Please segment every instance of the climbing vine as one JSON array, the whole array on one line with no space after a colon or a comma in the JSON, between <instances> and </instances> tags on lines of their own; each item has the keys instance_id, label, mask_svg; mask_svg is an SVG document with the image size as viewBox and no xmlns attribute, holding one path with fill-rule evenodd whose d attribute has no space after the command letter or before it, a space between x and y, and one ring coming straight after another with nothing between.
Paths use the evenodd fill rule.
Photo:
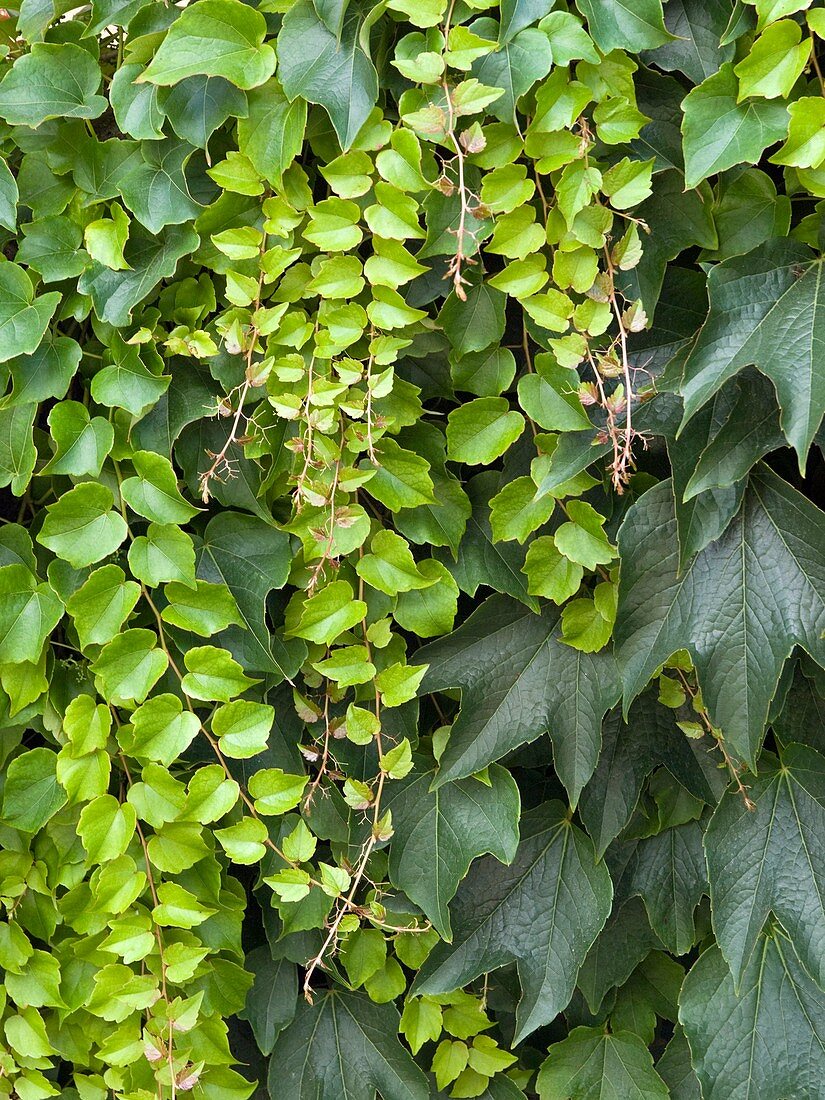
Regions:
<instances>
[{"instance_id":1,"label":"climbing vine","mask_svg":"<svg viewBox=\"0 0 825 1100\"><path fill-rule=\"evenodd\" d=\"M361 1100L646 1098L816 1100L825 1079L825 739L825 524L822 493L825 396L822 259L825 188L825 7L815 0L361 0L26 0L0 11L0 1090L9 1098Z\"/></svg>"}]
</instances>

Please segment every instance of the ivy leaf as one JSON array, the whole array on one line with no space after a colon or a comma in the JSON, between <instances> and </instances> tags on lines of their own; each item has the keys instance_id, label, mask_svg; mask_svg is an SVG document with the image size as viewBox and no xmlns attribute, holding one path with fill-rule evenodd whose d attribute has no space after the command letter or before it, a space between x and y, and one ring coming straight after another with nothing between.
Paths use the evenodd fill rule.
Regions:
<instances>
[{"instance_id":1,"label":"ivy leaf","mask_svg":"<svg viewBox=\"0 0 825 1100\"><path fill-rule=\"evenodd\" d=\"M525 551L514 543L496 543L493 539L490 518L490 500L498 490L498 477L494 471L485 471L467 482L467 495L470 499L472 512L466 524L466 531L460 542L455 559L445 554L440 557L463 591L474 597L480 585L486 585L496 591L510 595L535 611L539 609L539 602L528 593L522 569L525 562Z\"/></svg>"},{"instance_id":2,"label":"ivy leaf","mask_svg":"<svg viewBox=\"0 0 825 1100\"><path fill-rule=\"evenodd\" d=\"M140 65L124 64L114 73L109 92L111 105L120 129L136 139L152 141L163 140L163 135L164 112L159 103L159 92L156 86L134 83L135 78L143 71Z\"/></svg>"},{"instance_id":3,"label":"ivy leaf","mask_svg":"<svg viewBox=\"0 0 825 1100\"><path fill-rule=\"evenodd\" d=\"M0 483L4 486L10 485L14 494L19 496L25 492L37 462L37 453L33 440L34 419L38 408L36 404L26 404L0 410Z\"/></svg>"},{"instance_id":4,"label":"ivy leaf","mask_svg":"<svg viewBox=\"0 0 825 1100\"><path fill-rule=\"evenodd\" d=\"M622 563L618 615L614 636L624 687L625 707L639 693L660 664L681 648L690 650L710 715L735 753L753 764L782 667L795 644L803 645L820 663L825 663L825 650L821 637L825 620L825 520L822 513L768 469L759 467L751 476L740 511L722 537L708 546L680 574L672 492L669 482L660 483L631 508L619 533L619 546Z\"/></svg>"},{"instance_id":5,"label":"ivy leaf","mask_svg":"<svg viewBox=\"0 0 825 1100\"><path fill-rule=\"evenodd\" d=\"M17 181L6 161L2 160L0 164L0 224L14 233L17 223L17 204L19 200L19 193Z\"/></svg>"},{"instance_id":6,"label":"ivy leaf","mask_svg":"<svg viewBox=\"0 0 825 1100\"><path fill-rule=\"evenodd\" d=\"M51 292L36 297L31 279L23 268L12 262L0 263L0 362L5 362L19 355L31 355L40 343L61 297L58 292Z\"/></svg>"},{"instance_id":7,"label":"ivy leaf","mask_svg":"<svg viewBox=\"0 0 825 1100\"><path fill-rule=\"evenodd\" d=\"M611 879L604 864L596 864L591 842L570 821L562 803L549 803L521 817L521 842L513 863L506 870L491 856L474 863L450 906L454 933L452 944L440 943L426 960L413 987L414 993L443 994L467 984L481 974L515 961L523 994L516 1010L515 1045L541 1025L550 1022L570 1001L580 964L608 917L612 898Z\"/></svg>"},{"instance_id":8,"label":"ivy leaf","mask_svg":"<svg viewBox=\"0 0 825 1100\"><path fill-rule=\"evenodd\" d=\"M578 974L578 987L584 996L591 1013L598 1013L605 998L614 987L624 985L638 965L644 961L653 950L660 949L662 945L650 926L644 906L639 898L623 899L617 896L609 919L590 950Z\"/></svg>"},{"instance_id":9,"label":"ivy leaf","mask_svg":"<svg viewBox=\"0 0 825 1100\"><path fill-rule=\"evenodd\" d=\"M670 1090L671 1100L703 1100L698 1080L693 1070L689 1046L682 1027L677 1026L663 1054L656 1065L657 1072Z\"/></svg>"},{"instance_id":10,"label":"ivy leaf","mask_svg":"<svg viewBox=\"0 0 825 1100\"><path fill-rule=\"evenodd\" d=\"M291 101L283 94L277 81L272 81L248 95L248 114L238 121L238 140L240 152L246 153L259 175L273 183L280 185L283 174L298 154L303 144L307 115L306 101L302 98Z\"/></svg>"},{"instance_id":11,"label":"ivy leaf","mask_svg":"<svg viewBox=\"0 0 825 1100\"><path fill-rule=\"evenodd\" d=\"M802 28L793 19L782 19L765 27L754 42L747 56L735 65L734 71L739 80L739 100L748 97L787 98L806 65L811 52L812 40L808 35L802 40Z\"/></svg>"},{"instance_id":12,"label":"ivy leaf","mask_svg":"<svg viewBox=\"0 0 825 1100\"><path fill-rule=\"evenodd\" d=\"M719 238L718 246L713 253L714 260L722 260L749 252L770 238L786 235L790 227L791 212L788 196L777 193L776 187L770 176L760 170L743 168L723 175L719 182L714 216Z\"/></svg>"},{"instance_id":13,"label":"ivy leaf","mask_svg":"<svg viewBox=\"0 0 825 1100\"><path fill-rule=\"evenodd\" d=\"M576 0L576 6L587 19L589 31L597 45L605 54L617 49L624 49L633 52L657 47L672 40L674 36L665 28L661 0Z\"/></svg>"},{"instance_id":14,"label":"ivy leaf","mask_svg":"<svg viewBox=\"0 0 825 1100\"><path fill-rule=\"evenodd\" d=\"M476 351L481 351L500 340L504 333L506 295L483 283L467 289L465 300L461 300L454 292L448 297L439 315L439 320L457 357L462 357Z\"/></svg>"},{"instance_id":15,"label":"ivy leaf","mask_svg":"<svg viewBox=\"0 0 825 1100\"><path fill-rule=\"evenodd\" d=\"M137 418L160 398L169 385L169 378L158 373L163 369L163 361L150 351L145 353L149 361L148 366L141 357L139 347L127 344L119 335L114 334L106 359L114 360L95 373L91 383L90 392L95 401L113 408L124 408Z\"/></svg>"},{"instance_id":16,"label":"ivy leaf","mask_svg":"<svg viewBox=\"0 0 825 1100\"><path fill-rule=\"evenodd\" d=\"M399 1015L390 1004L377 1005L364 995L336 990L324 993L313 1006L300 1000L293 1022L277 1037L270 1060L269 1088L272 1094L284 1093L294 1096L346 1096L354 1100L376 1100L376 1093L398 1100L426 1100L430 1094L426 1078L397 1038Z\"/></svg>"},{"instance_id":17,"label":"ivy leaf","mask_svg":"<svg viewBox=\"0 0 825 1100\"><path fill-rule=\"evenodd\" d=\"M522 30L538 22L550 12L554 6L555 0L502 0L501 7L501 22L498 42L503 45L507 43Z\"/></svg>"},{"instance_id":18,"label":"ivy leaf","mask_svg":"<svg viewBox=\"0 0 825 1100\"><path fill-rule=\"evenodd\" d=\"M273 73L276 61L274 49L264 42L267 27L263 14L238 0L200 0L197 4L183 10L175 21L140 80L162 85L173 85L189 76L200 75L224 78L242 89L248 89L264 83Z\"/></svg>"},{"instance_id":19,"label":"ivy leaf","mask_svg":"<svg viewBox=\"0 0 825 1100\"><path fill-rule=\"evenodd\" d=\"M179 699L174 695L162 694L150 698L135 711L128 726L122 726L118 731L118 741L125 752L142 760L157 761L167 767L182 754L200 731L200 722L196 715L184 709Z\"/></svg>"},{"instance_id":20,"label":"ivy leaf","mask_svg":"<svg viewBox=\"0 0 825 1100\"><path fill-rule=\"evenodd\" d=\"M589 654L574 649L561 642L558 608L546 608L540 616L498 594L485 601L456 632L417 651L416 660L429 664L422 689L429 692L458 687L462 690L462 708L453 726L434 783L435 787L473 774L518 746L550 732L556 769L574 805L595 768L601 745L601 719L619 697L619 680L611 652Z\"/></svg>"},{"instance_id":21,"label":"ivy leaf","mask_svg":"<svg viewBox=\"0 0 825 1100\"><path fill-rule=\"evenodd\" d=\"M82 233L80 227L63 215L56 215L31 222L22 228L23 236L18 249L16 259L41 275L44 282L50 283L78 276L84 269L89 260L81 247Z\"/></svg>"},{"instance_id":22,"label":"ivy leaf","mask_svg":"<svg viewBox=\"0 0 825 1100\"><path fill-rule=\"evenodd\" d=\"M458 553L471 511L471 504L461 483L445 469L446 449L444 434L433 425L420 423L401 436L419 458L424 458L429 465L428 475L432 485L433 502L419 503L416 507L403 509L394 516L396 529L409 540L418 544L437 547L448 546L454 558Z\"/></svg>"},{"instance_id":23,"label":"ivy leaf","mask_svg":"<svg viewBox=\"0 0 825 1100\"><path fill-rule=\"evenodd\" d=\"M246 957L244 966L254 974L254 980L246 999L242 1017L250 1022L259 1049L266 1055L270 1054L278 1035L292 1022L296 1012L298 1001L297 971L294 964L282 958L274 959L268 946L252 950Z\"/></svg>"},{"instance_id":24,"label":"ivy leaf","mask_svg":"<svg viewBox=\"0 0 825 1100\"><path fill-rule=\"evenodd\" d=\"M33 353L11 359L9 366L13 387L11 392L1 401L4 407L30 403L38 403L49 398L63 398L80 362L81 349L77 342L65 336L56 336L48 333Z\"/></svg>"},{"instance_id":25,"label":"ivy leaf","mask_svg":"<svg viewBox=\"0 0 825 1100\"><path fill-rule=\"evenodd\" d=\"M506 452L521 435L525 426L524 417L518 412L511 409L506 398L489 397L475 399L459 406L449 414L447 428L447 459L472 465L489 464Z\"/></svg>"},{"instance_id":26,"label":"ivy leaf","mask_svg":"<svg viewBox=\"0 0 825 1100\"><path fill-rule=\"evenodd\" d=\"M114 271L97 262L84 272L78 283L78 290L91 296L97 317L119 328L129 324L132 310L155 288L160 281L173 275L180 259L194 250L200 240L191 225L179 226L172 225L155 235L140 227L132 230L124 250L124 259L129 266L128 270Z\"/></svg>"},{"instance_id":27,"label":"ivy leaf","mask_svg":"<svg viewBox=\"0 0 825 1100\"><path fill-rule=\"evenodd\" d=\"M723 792L725 782L708 750L707 740L690 740L677 728L675 712L657 703L654 695L647 693L634 701L624 723L618 710L609 714L603 725L603 745L597 768L582 794L579 810L582 820L595 844L600 857L629 821L638 800L645 779L657 766L663 765L692 795L714 806Z\"/></svg>"},{"instance_id":28,"label":"ivy leaf","mask_svg":"<svg viewBox=\"0 0 825 1100\"><path fill-rule=\"evenodd\" d=\"M603 1100L668 1100L669 1090L654 1069L653 1060L644 1041L630 1031L619 1031L608 1034L599 1028L577 1027L562 1042L552 1045L538 1075L536 1086L540 1100L555 1100L560 1096L574 1097L597 1096Z\"/></svg>"},{"instance_id":29,"label":"ivy leaf","mask_svg":"<svg viewBox=\"0 0 825 1100\"><path fill-rule=\"evenodd\" d=\"M114 444L114 428L103 416L91 417L83 403L72 401L61 401L51 409L48 419L50 431L55 447L55 454L43 468L43 474L61 474L79 477L86 475L97 477L100 473L103 462Z\"/></svg>"},{"instance_id":30,"label":"ivy leaf","mask_svg":"<svg viewBox=\"0 0 825 1100\"><path fill-rule=\"evenodd\" d=\"M746 484L743 478L734 484L712 488L701 494L687 496L687 485L705 451L710 450L716 437L730 420L735 402L737 385L733 382L715 395L711 401L700 410L676 439L672 438L667 441L668 454L671 462L676 519L680 551L680 568L687 564L695 555L722 536L739 510Z\"/></svg>"},{"instance_id":31,"label":"ivy leaf","mask_svg":"<svg viewBox=\"0 0 825 1100\"><path fill-rule=\"evenodd\" d=\"M92 564L113 553L126 537L128 526L120 514L111 509L114 502L110 489L101 483L85 482L68 491L55 503L46 507L47 514L36 540L77 569Z\"/></svg>"},{"instance_id":32,"label":"ivy leaf","mask_svg":"<svg viewBox=\"0 0 825 1100\"><path fill-rule=\"evenodd\" d=\"M493 764L489 770L489 786L472 777L431 790L432 772L416 771L391 787L386 806L391 811L394 831L389 870L391 880L422 908L443 939L450 940L451 932L448 905L471 863L478 856L489 852L503 863L512 862L518 845L519 792L507 769Z\"/></svg>"},{"instance_id":33,"label":"ivy leaf","mask_svg":"<svg viewBox=\"0 0 825 1100\"><path fill-rule=\"evenodd\" d=\"M63 615L63 607L58 597L48 584L38 582L30 570L23 564L9 564L0 567L0 652L0 662L12 664L26 661L37 662L46 638L57 625Z\"/></svg>"},{"instance_id":34,"label":"ivy leaf","mask_svg":"<svg viewBox=\"0 0 825 1100\"><path fill-rule=\"evenodd\" d=\"M789 120L785 104L754 100L738 102L738 83L730 63L724 63L718 71L689 93L683 101L684 120L682 125L685 163L685 182L687 187L695 187L704 179L743 162L754 164L758 162L765 148L786 137Z\"/></svg>"},{"instance_id":35,"label":"ivy leaf","mask_svg":"<svg viewBox=\"0 0 825 1100\"><path fill-rule=\"evenodd\" d=\"M243 630L231 627L219 636L218 643L226 646L247 670L275 674L289 680L302 662L305 651L301 643L291 642L288 647L272 635L266 621L266 600L272 590L282 588L286 582L291 562L288 536L255 517L228 511L211 519L196 546L198 578L214 583L225 583L235 599L243 624Z\"/></svg>"},{"instance_id":36,"label":"ivy leaf","mask_svg":"<svg viewBox=\"0 0 825 1100\"><path fill-rule=\"evenodd\" d=\"M155 587L165 581L178 581L185 584L195 585L195 552L191 537L177 526L150 524L145 534L134 539L129 547L128 556L129 566L134 576L151 587Z\"/></svg>"},{"instance_id":37,"label":"ivy leaf","mask_svg":"<svg viewBox=\"0 0 825 1100\"><path fill-rule=\"evenodd\" d=\"M171 364L171 383L156 403L133 428L131 439L138 448L157 452L171 458L173 445L184 427L202 417L205 409L210 407L215 399L208 377L195 370L193 362L186 362L184 369L179 361Z\"/></svg>"},{"instance_id":38,"label":"ivy leaf","mask_svg":"<svg viewBox=\"0 0 825 1100\"><path fill-rule=\"evenodd\" d=\"M312 103L320 104L327 110L341 145L345 151L350 148L376 102L378 94L378 81L374 65L358 43L359 19L357 12L348 12L344 18L340 33L336 34L319 18L311 0L298 0L285 15L277 44L281 83L290 101L300 96Z\"/></svg>"},{"instance_id":39,"label":"ivy leaf","mask_svg":"<svg viewBox=\"0 0 825 1100\"><path fill-rule=\"evenodd\" d=\"M705 951L686 977L682 991L679 1016L690 1045L694 1069L701 1084L703 1100L727 1100L745 1087L755 1100L781 1100L789 1096L814 1092L825 1077L825 994L806 974L789 941L775 932L761 940L742 976L737 996L733 978L719 949L714 946Z\"/></svg>"},{"instance_id":40,"label":"ivy leaf","mask_svg":"<svg viewBox=\"0 0 825 1100\"><path fill-rule=\"evenodd\" d=\"M197 580L194 589L189 585L172 581L165 587L164 594L169 602L160 614L164 621L203 637L209 637L225 629L232 624L241 624L237 607L226 585Z\"/></svg>"},{"instance_id":41,"label":"ivy leaf","mask_svg":"<svg viewBox=\"0 0 825 1100\"><path fill-rule=\"evenodd\" d=\"M36 833L66 802L66 795L56 779L57 754L43 746L18 755L9 763L6 772L1 817L4 824L27 833Z\"/></svg>"},{"instance_id":42,"label":"ivy leaf","mask_svg":"<svg viewBox=\"0 0 825 1100\"><path fill-rule=\"evenodd\" d=\"M133 581L127 581L123 571L118 565L108 564L92 572L87 579L67 601L67 609L74 622L81 648L85 649L89 645L102 645L112 640L134 608L140 595L140 586Z\"/></svg>"},{"instance_id":43,"label":"ivy leaf","mask_svg":"<svg viewBox=\"0 0 825 1100\"><path fill-rule=\"evenodd\" d=\"M59 117L93 119L99 117L106 109L108 101L97 93L101 80L101 71L95 58L87 51L71 42L57 43L35 43L29 52L19 56L0 84L0 115L7 123L35 128L47 120Z\"/></svg>"},{"instance_id":44,"label":"ivy leaf","mask_svg":"<svg viewBox=\"0 0 825 1100\"><path fill-rule=\"evenodd\" d=\"M767 242L744 257L734 257L712 268L708 282L711 307L708 317L686 362L681 389L685 402L684 423L734 374L753 363L773 382L781 410L781 425L788 442L796 450L802 469L810 446L825 412L825 378L818 364L819 347L825 338L825 324L821 319L825 297L822 287L822 260L814 259L806 246L787 239Z\"/></svg>"},{"instance_id":45,"label":"ivy leaf","mask_svg":"<svg viewBox=\"0 0 825 1100\"><path fill-rule=\"evenodd\" d=\"M132 455L131 460L136 472L135 476L125 479L121 485L121 493L125 501L135 512L154 523L161 524L184 524L200 511L184 499L177 487L177 479L170 461L163 456L149 451L137 451Z\"/></svg>"},{"instance_id":46,"label":"ivy leaf","mask_svg":"<svg viewBox=\"0 0 825 1100\"><path fill-rule=\"evenodd\" d=\"M739 986L770 912L774 915L791 938L797 957L820 985L825 977L825 950L822 943L825 924L825 864L818 839L825 825L825 760L811 748L793 744L784 751L780 763L768 757L762 763L759 776L749 787L748 796L756 806L752 813L734 790L725 795L712 817L705 840L714 928L718 944L730 967L735 985Z\"/></svg>"},{"instance_id":47,"label":"ivy leaf","mask_svg":"<svg viewBox=\"0 0 825 1100\"><path fill-rule=\"evenodd\" d=\"M157 637L152 630L136 628L127 630L117 635L105 646L90 667L100 685L101 693L106 700L118 706L133 701L141 703L166 670L168 663L168 655L157 647Z\"/></svg>"},{"instance_id":48,"label":"ivy leaf","mask_svg":"<svg viewBox=\"0 0 825 1100\"><path fill-rule=\"evenodd\" d=\"M185 166L194 151L188 143L169 138L159 142L147 142L142 144L143 163L137 165L120 181L120 190L125 203L139 221L154 234L160 233L165 226L183 223L197 216L202 207L190 194L184 171ZM214 0L200 0L201 3L210 3Z\"/></svg>"},{"instance_id":49,"label":"ivy leaf","mask_svg":"<svg viewBox=\"0 0 825 1100\"><path fill-rule=\"evenodd\" d=\"M707 891L707 876L702 846L702 830L697 822L688 822L639 841L622 878L622 888L642 896L653 929L669 952L684 955L695 943L694 911L700 899Z\"/></svg>"},{"instance_id":50,"label":"ivy leaf","mask_svg":"<svg viewBox=\"0 0 825 1100\"><path fill-rule=\"evenodd\" d=\"M727 419L703 450L692 468L692 472L683 494L686 501L712 490L734 485L744 479L752 466L765 454L783 447L784 439L780 429L778 411L774 392L769 380L755 372L745 372L736 388L736 398Z\"/></svg>"},{"instance_id":51,"label":"ivy leaf","mask_svg":"<svg viewBox=\"0 0 825 1100\"><path fill-rule=\"evenodd\" d=\"M490 107L491 113L504 122L513 122L517 102L536 82L547 75L552 67L553 55L549 38L540 29L528 28L513 35L513 22L506 31L502 22L501 33L494 19L483 18L474 21L469 28L472 33L494 41L499 37L499 47L473 63L471 73L484 86L503 90L503 94ZM542 15L546 14L549 4L542 3Z\"/></svg>"},{"instance_id":52,"label":"ivy leaf","mask_svg":"<svg viewBox=\"0 0 825 1100\"><path fill-rule=\"evenodd\" d=\"M419 505L437 503L433 494L433 482L429 472L430 468L428 461L420 455L401 447L394 439L382 439L375 447L378 467L374 475L365 485L366 491L392 511L415 507ZM370 463L364 468L375 469L374 465Z\"/></svg>"},{"instance_id":53,"label":"ivy leaf","mask_svg":"<svg viewBox=\"0 0 825 1100\"><path fill-rule=\"evenodd\" d=\"M733 5L731 0L668 0L664 10L664 23L675 39L659 47L648 56L654 65L669 72L675 70L683 73L693 84L698 85L717 72L722 63L732 61L736 46L731 42L722 46L720 41L730 21Z\"/></svg>"},{"instance_id":54,"label":"ivy leaf","mask_svg":"<svg viewBox=\"0 0 825 1100\"><path fill-rule=\"evenodd\" d=\"M211 135L230 117L245 118L248 110L247 97L244 92L222 77L197 75L175 84L171 88L158 90L159 103L173 130L182 139L199 148L206 149Z\"/></svg>"}]
</instances>

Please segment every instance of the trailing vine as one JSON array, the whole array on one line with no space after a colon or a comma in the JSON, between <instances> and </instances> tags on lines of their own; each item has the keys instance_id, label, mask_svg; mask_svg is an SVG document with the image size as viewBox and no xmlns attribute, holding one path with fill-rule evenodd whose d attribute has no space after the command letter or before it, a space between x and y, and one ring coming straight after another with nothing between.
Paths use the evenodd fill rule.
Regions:
<instances>
[{"instance_id":1,"label":"trailing vine","mask_svg":"<svg viewBox=\"0 0 825 1100\"><path fill-rule=\"evenodd\" d=\"M825 380L821 282L825 156L822 0L180 0L23 0L0 13L0 714L0 1094L22 1100L178 1097L352 1100L655 1098L820 1098L825 1074L824 925L825 530L821 488Z\"/></svg>"}]
</instances>

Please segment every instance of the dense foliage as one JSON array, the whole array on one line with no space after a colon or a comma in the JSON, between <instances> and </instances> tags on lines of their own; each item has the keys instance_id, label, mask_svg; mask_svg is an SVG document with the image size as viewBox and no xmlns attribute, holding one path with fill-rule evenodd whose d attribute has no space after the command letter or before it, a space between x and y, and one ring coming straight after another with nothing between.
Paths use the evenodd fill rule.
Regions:
<instances>
[{"instance_id":1,"label":"dense foliage","mask_svg":"<svg viewBox=\"0 0 825 1100\"><path fill-rule=\"evenodd\" d=\"M27 0L2 12L0 77L0 512L0 967L0 1093L20 1100L197 1097L213 1100L424 1100L428 1097L811 1100L825 1096L825 524L820 508L825 384L825 96L825 6L818 0L515 0L91 0Z\"/></svg>"}]
</instances>

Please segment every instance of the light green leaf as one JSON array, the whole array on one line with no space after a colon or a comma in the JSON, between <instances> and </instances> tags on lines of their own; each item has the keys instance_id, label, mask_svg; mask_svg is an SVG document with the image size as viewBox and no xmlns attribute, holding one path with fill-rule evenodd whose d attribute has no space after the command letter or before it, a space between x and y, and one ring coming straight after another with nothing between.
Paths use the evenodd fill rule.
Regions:
<instances>
[{"instance_id":1,"label":"light green leaf","mask_svg":"<svg viewBox=\"0 0 825 1100\"><path fill-rule=\"evenodd\" d=\"M177 697L169 694L162 694L150 698L137 709L132 716L129 725L121 727L118 732L118 740L126 754L142 760L156 761L167 767L182 754L195 738L201 726L196 715L183 709L183 705Z\"/></svg>"},{"instance_id":2,"label":"light green leaf","mask_svg":"<svg viewBox=\"0 0 825 1100\"><path fill-rule=\"evenodd\" d=\"M57 782L56 772L57 754L44 747L38 747L15 757L7 766L1 816L4 824L27 833L36 833L66 803L66 794Z\"/></svg>"},{"instance_id":3,"label":"light green leaf","mask_svg":"<svg viewBox=\"0 0 825 1100\"><path fill-rule=\"evenodd\" d=\"M56 503L48 506L45 520L36 540L77 569L98 561L114 552L126 537L127 527L123 517L112 509L113 499L111 491L103 484L84 482L65 493Z\"/></svg>"},{"instance_id":4,"label":"light green leaf","mask_svg":"<svg viewBox=\"0 0 825 1100\"><path fill-rule=\"evenodd\" d=\"M392 511L415 507L424 504L436 504L429 462L418 454L403 448L393 439L383 439L374 447L378 466L374 476L365 484L365 490ZM372 464L362 463L361 469L372 469Z\"/></svg>"},{"instance_id":5,"label":"light green leaf","mask_svg":"<svg viewBox=\"0 0 825 1100\"><path fill-rule=\"evenodd\" d=\"M449 459L474 465L489 464L502 455L521 435L525 427L524 417L518 412L511 410L506 398L476 398L449 413L447 428L447 455Z\"/></svg>"},{"instance_id":6,"label":"light green leaf","mask_svg":"<svg viewBox=\"0 0 825 1100\"><path fill-rule=\"evenodd\" d=\"M47 120L62 117L71 118L94 119L103 113L107 105L105 98L97 94L101 80L101 72L97 61L89 52L70 42L60 43L35 43L28 53L21 54L0 83L0 116L11 125L20 125L36 128Z\"/></svg>"},{"instance_id":7,"label":"light green leaf","mask_svg":"<svg viewBox=\"0 0 825 1100\"><path fill-rule=\"evenodd\" d=\"M197 74L224 78L240 88L249 89L264 83L273 73L276 62L274 49L264 42L267 22L262 14L239 0L201 0L185 8L173 24L149 66L140 79L162 85L173 85L186 78Z\"/></svg>"},{"instance_id":8,"label":"light green leaf","mask_svg":"<svg viewBox=\"0 0 825 1100\"><path fill-rule=\"evenodd\" d=\"M114 430L109 422L101 416L91 417L83 403L72 401L61 401L51 408L48 419L50 432L55 445L55 453L43 469L43 473L71 475L77 477L87 476L97 477L100 473L104 460L111 450L114 442Z\"/></svg>"},{"instance_id":9,"label":"light green leaf","mask_svg":"<svg viewBox=\"0 0 825 1100\"><path fill-rule=\"evenodd\" d=\"M278 768L257 771L250 778L248 785L249 793L255 800L255 807L258 813L265 815L282 815L300 804L308 779L305 775L291 775Z\"/></svg>"},{"instance_id":10,"label":"light green leaf","mask_svg":"<svg viewBox=\"0 0 825 1100\"><path fill-rule=\"evenodd\" d=\"M685 162L685 182L688 187L695 187L705 178L743 162L753 164L758 162L765 148L786 137L788 129L788 113L784 103L738 102L738 82L729 62L688 94L682 105L684 116L682 127Z\"/></svg>"},{"instance_id":11,"label":"light green leaf","mask_svg":"<svg viewBox=\"0 0 825 1100\"><path fill-rule=\"evenodd\" d=\"M93 571L88 578L68 600L66 607L74 622L82 649L92 645L102 645L112 640L133 610L140 596L140 586L133 581L127 580L123 571L118 565L110 564Z\"/></svg>"},{"instance_id":12,"label":"light green leaf","mask_svg":"<svg viewBox=\"0 0 825 1100\"><path fill-rule=\"evenodd\" d=\"M272 81L251 92L248 97L248 114L238 121L238 142L240 151L246 154L259 174L272 183L280 185L283 174L301 150L306 122L306 103L303 99L287 100L276 81Z\"/></svg>"},{"instance_id":13,"label":"light green leaf","mask_svg":"<svg viewBox=\"0 0 825 1100\"><path fill-rule=\"evenodd\" d=\"M739 80L738 102L750 97L759 97L771 99L788 97L795 83L807 64L811 49L812 38L806 37L802 42L802 29L795 21L788 19L773 23L765 28L753 44L747 55L733 69Z\"/></svg>"},{"instance_id":14,"label":"light green leaf","mask_svg":"<svg viewBox=\"0 0 825 1100\"><path fill-rule=\"evenodd\" d=\"M192 698L206 701L227 702L231 699L259 681L247 677L240 666L227 651L213 646L203 646L190 649L185 654L184 661L187 673L183 678L181 686L184 692Z\"/></svg>"},{"instance_id":15,"label":"light green leaf","mask_svg":"<svg viewBox=\"0 0 825 1100\"><path fill-rule=\"evenodd\" d=\"M36 296L30 277L23 268L12 262L2 262L0 266L0 362L6 362L20 355L31 355L39 345L60 299L58 291Z\"/></svg>"},{"instance_id":16,"label":"light green leaf","mask_svg":"<svg viewBox=\"0 0 825 1100\"><path fill-rule=\"evenodd\" d=\"M169 603L161 612L163 620L184 630L188 630L202 637L209 637L233 624L243 625L233 597L225 585L198 580L193 587L175 581L165 585L164 594Z\"/></svg>"},{"instance_id":17,"label":"light green leaf","mask_svg":"<svg viewBox=\"0 0 825 1100\"><path fill-rule=\"evenodd\" d=\"M46 638L56 626L63 614L63 607L58 597L49 585L39 582L27 567L21 564L11 564L0 567L0 662L11 664L27 661L37 662Z\"/></svg>"},{"instance_id":18,"label":"light green leaf","mask_svg":"<svg viewBox=\"0 0 825 1100\"><path fill-rule=\"evenodd\" d=\"M121 492L125 501L134 511L157 524L184 524L200 511L185 501L178 489L175 473L168 458L149 451L137 451L130 457L137 475L126 479L121 484Z\"/></svg>"},{"instance_id":19,"label":"light green leaf","mask_svg":"<svg viewBox=\"0 0 825 1100\"><path fill-rule=\"evenodd\" d=\"M184 531L172 524L164 525L152 523L147 529L146 534L136 537L129 546L128 557L129 567L136 578L153 588L166 581L176 581L193 587L195 583L195 552L191 537Z\"/></svg>"},{"instance_id":20,"label":"light green leaf","mask_svg":"<svg viewBox=\"0 0 825 1100\"><path fill-rule=\"evenodd\" d=\"M116 705L131 702L142 702L166 670L168 663L168 655L157 647L157 636L150 630L135 627L118 635L102 649L98 657L90 666L100 685L101 693L110 702Z\"/></svg>"}]
</instances>

